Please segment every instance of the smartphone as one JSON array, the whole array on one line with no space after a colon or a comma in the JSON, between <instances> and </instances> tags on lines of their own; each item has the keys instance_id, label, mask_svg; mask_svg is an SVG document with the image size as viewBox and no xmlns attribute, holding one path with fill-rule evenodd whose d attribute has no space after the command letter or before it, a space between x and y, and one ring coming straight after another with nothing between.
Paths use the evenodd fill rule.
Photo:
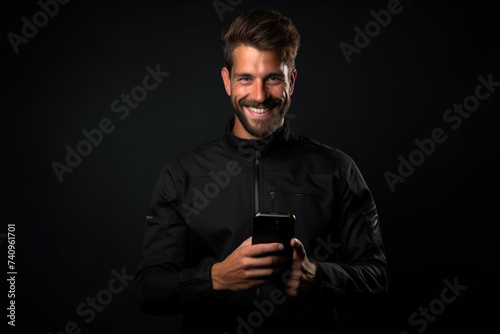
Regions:
<instances>
[{"instance_id":1,"label":"smartphone","mask_svg":"<svg viewBox=\"0 0 500 334\"><path fill-rule=\"evenodd\" d=\"M284 251L290 265L293 258L293 251L289 241L294 237L295 231L295 225L296 219L294 215L290 213L257 212L254 217L253 221L252 236L252 244L281 242L285 247Z\"/></svg>"}]
</instances>

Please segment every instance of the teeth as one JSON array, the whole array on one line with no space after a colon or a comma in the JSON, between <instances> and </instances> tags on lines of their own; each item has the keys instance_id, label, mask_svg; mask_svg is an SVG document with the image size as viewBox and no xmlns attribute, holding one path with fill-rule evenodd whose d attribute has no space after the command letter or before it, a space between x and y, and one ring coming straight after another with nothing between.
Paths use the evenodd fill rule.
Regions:
<instances>
[{"instance_id":1,"label":"teeth","mask_svg":"<svg viewBox=\"0 0 500 334\"><path fill-rule=\"evenodd\" d=\"M252 112L259 113L263 113L269 111L269 108L263 109L256 108L250 107L249 108Z\"/></svg>"}]
</instances>

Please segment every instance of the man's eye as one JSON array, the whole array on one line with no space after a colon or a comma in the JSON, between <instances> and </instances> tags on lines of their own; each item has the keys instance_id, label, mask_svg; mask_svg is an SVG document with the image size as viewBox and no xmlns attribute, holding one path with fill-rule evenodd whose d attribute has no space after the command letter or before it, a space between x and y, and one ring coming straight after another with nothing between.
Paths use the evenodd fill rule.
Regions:
<instances>
[{"instance_id":1,"label":"man's eye","mask_svg":"<svg viewBox=\"0 0 500 334\"><path fill-rule=\"evenodd\" d=\"M278 77L269 77L269 78L268 80L273 83L279 82L280 80L280 78Z\"/></svg>"},{"instance_id":2,"label":"man's eye","mask_svg":"<svg viewBox=\"0 0 500 334\"><path fill-rule=\"evenodd\" d=\"M242 77L241 79L240 77L240 81L246 82L250 81L250 78L246 77Z\"/></svg>"}]
</instances>

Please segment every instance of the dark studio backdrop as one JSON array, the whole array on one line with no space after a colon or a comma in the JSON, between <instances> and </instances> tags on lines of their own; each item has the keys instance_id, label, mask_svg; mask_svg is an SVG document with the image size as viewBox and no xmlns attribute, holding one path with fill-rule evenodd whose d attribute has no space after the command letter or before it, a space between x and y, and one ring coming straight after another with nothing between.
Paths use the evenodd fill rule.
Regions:
<instances>
[{"instance_id":1,"label":"dark studio backdrop","mask_svg":"<svg viewBox=\"0 0 500 334\"><path fill-rule=\"evenodd\" d=\"M459 329L471 333L488 333L498 329L498 270L497 266L498 184L498 117L500 90L498 19L490 2L420 1L284 1L69 1L41 0L3 4L2 78L4 85L1 93L2 135L2 227L0 231L3 323L10 333L31 329L35 333L178 333L180 316L149 316L141 314L134 301L131 280L139 260L145 212L162 165L176 155L222 135L227 121L233 114L221 80L222 55L220 38L222 26L236 15L254 8L278 9L294 21L303 39L297 59L298 76L289 119L293 129L346 152L356 161L377 202L391 276L390 293L377 307L341 309L341 325L347 333L453 333ZM15 313L15 327L8 325Z\"/></svg>"}]
</instances>

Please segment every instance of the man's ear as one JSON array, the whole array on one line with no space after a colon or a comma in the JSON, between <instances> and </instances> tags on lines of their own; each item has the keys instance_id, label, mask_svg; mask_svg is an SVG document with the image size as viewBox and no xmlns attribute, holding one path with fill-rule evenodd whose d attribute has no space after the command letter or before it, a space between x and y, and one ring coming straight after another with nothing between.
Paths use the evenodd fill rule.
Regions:
<instances>
[{"instance_id":1,"label":"man's ear","mask_svg":"<svg viewBox=\"0 0 500 334\"><path fill-rule=\"evenodd\" d=\"M296 80L297 75L297 71L298 70L294 69L291 74L290 77L290 90L289 94L292 95L292 93L293 93Z\"/></svg>"},{"instance_id":2,"label":"man's ear","mask_svg":"<svg viewBox=\"0 0 500 334\"><path fill-rule=\"evenodd\" d=\"M221 75L223 80L225 90L229 97L230 95L231 97L231 90L230 75L229 70L226 68L228 67L223 67L221 71Z\"/></svg>"}]
</instances>

